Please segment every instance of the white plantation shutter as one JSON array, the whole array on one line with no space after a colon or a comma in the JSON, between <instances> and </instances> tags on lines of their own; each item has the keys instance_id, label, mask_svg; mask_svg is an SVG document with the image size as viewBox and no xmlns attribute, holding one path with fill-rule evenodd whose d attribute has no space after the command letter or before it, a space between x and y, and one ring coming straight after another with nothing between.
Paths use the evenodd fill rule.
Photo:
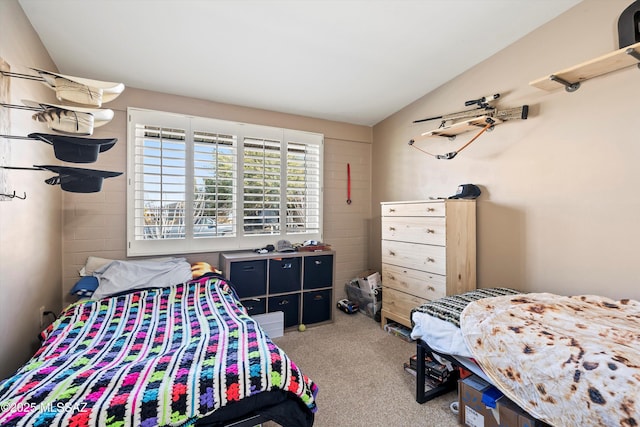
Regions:
<instances>
[{"instance_id":1,"label":"white plantation shutter","mask_svg":"<svg viewBox=\"0 0 640 427\"><path fill-rule=\"evenodd\" d=\"M286 192L287 204L286 227L288 233L318 233L320 228L321 191L320 178L320 146L311 144L289 141L287 145L286 178Z\"/></svg>"},{"instance_id":2,"label":"white plantation shutter","mask_svg":"<svg viewBox=\"0 0 640 427\"><path fill-rule=\"evenodd\" d=\"M199 238L215 236L235 236L235 227L234 216L236 193L237 136L231 135L194 131L194 158L193 162L194 178L194 193L192 222L194 226L194 238Z\"/></svg>"},{"instance_id":3,"label":"white plantation shutter","mask_svg":"<svg viewBox=\"0 0 640 427\"><path fill-rule=\"evenodd\" d=\"M280 213L282 196L281 191L282 172L281 155L282 141L251 138L245 138L243 146L243 204L244 232L249 235L264 234L280 234Z\"/></svg>"},{"instance_id":4,"label":"white plantation shutter","mask_svg":"<svg viewBox=\"0 0 640 427\"><path fill-rule=\"evenodd\" d=\"M312 133L129 108L128 157L127 225L128 255L172 254L258 248L284 238L295 243L307 240L322 240L322 135Z\"/></svg>"},{"instance_id":5,"label":"white plantation shutter","mask_svg":"<svg viewBox=\"0 0 640 427\"><path fill-rule=\"evenodd\" d=\"M150 239L177 238L180 230L184 231L184 214L185 196L184 191L185 169L185 130L158 127L154 126L138 126L136 130L136 160L139 165L135 178L137 191L135 193L135 207L136 226L135 233L137 238Z\"/></svg>"}]
</instances>

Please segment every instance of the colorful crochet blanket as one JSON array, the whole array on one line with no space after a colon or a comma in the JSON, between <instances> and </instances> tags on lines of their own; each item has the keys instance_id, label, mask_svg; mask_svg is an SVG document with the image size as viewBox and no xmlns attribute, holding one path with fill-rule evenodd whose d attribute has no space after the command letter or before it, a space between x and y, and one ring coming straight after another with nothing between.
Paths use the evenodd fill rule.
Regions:
<instances>
[{"instance_id":1,"label":"colorful crochet blanket","mask_svg":"<svg viewBox=\"0 0 640 427\"><path fill-rule=\"evenodd\" d=\"M217 277L205 277L200 279L170 287L145 290L109 298L79 302L68 307L54 324L45 331L43 345L33 358L11 377L0 383L0 425L5 426L148 426L171 426L188 425L228 404L256 394L279 389L300 400L311 412L315 412L317 387L264 333L255 321L248 316L225 281Z\"/></svg>"}]
</instances>

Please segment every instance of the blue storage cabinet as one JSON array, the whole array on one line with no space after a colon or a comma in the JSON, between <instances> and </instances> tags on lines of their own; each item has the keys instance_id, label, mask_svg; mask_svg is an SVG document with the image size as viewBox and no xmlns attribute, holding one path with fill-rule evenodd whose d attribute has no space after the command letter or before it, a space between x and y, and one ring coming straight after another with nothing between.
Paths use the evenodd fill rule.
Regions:
<instances>
[{"instance_id":1,"label":"blue storage cabinet","mask_svg":"<svg viewBox=\"0 0 640 427\"><path fill-rule=\"evenodd\" d=\"M280 311L284 313L284 328L293 328L302 323L309 325L332 321L333 317L333 283L335 255L334 251L277 253L258 254L254 252L243 251L220 253L220 264L225 276L232 284L250 315Z\"/></svg>"}]
</instances>

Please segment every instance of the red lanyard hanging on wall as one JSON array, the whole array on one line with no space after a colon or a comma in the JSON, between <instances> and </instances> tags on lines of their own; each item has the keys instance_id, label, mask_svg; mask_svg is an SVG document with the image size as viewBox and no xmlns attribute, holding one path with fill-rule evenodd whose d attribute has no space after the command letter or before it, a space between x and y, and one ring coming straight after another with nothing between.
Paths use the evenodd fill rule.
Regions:
<instances>
[{"instance_id":1,"label":"red lanyard hanging on wall","mask_svg":"<svg viewBox=\"0 0 640 427\"><path fill-rule=\"evenodd\" d=\"M352 203L351 196L351 176L350 165L348 162L347 167L347 204L351 204Z\"/></svg>"}]
</instances>

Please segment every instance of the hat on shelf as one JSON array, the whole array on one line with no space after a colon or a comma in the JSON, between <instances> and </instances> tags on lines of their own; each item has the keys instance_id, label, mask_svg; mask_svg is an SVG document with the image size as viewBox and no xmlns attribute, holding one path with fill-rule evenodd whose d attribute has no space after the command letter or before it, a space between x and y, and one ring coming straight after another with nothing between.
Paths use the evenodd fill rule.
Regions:
<instances>
[{"instance_id":1,"label":"hat on shelf","mask_svg":"<svg viewBox=\"0 0 640 427\"><path fill-rule=\"evenodd\" d=\"M120 172L116 172L88 169L48 165L34 165L34 167L44 170L48 170L59 174L44 181L51 185L60 185L63 191L77 193L92 193L101 191L103 180L106 178L115 177L123 174Z\"/></svg>"},{"instance_id":2,"label":"hat on shelf","mask_svg":"<svg viewBox=\"0 0 640 427\"><path fill-rule=\"evenodd\" d=\"M113 119L114 115L113 110L107 109L98 109L82 107L56 105L44 102L38 102L30 100L22 100L23 104L34 109L38 109L42 110L33 115L32 118L37 121L46 123L50 129L60 132L70 134L91 135L94 128L107 124Z\"/></svg>"},{"instance_id":3,"label":"hat on shelf","mask_svg":"<svg viewBox=\"0 0 640 427\"><path fill-rule=\"evenodd\" d=\"M67 162L78 163L92 163L96 161L99 153L104 152L112 148L118 140L117 138L97 139L40 133L32 133L27 136L33 139L38 139L53 146L55 157L60 160Z\"/></svg>"},{"instance_id":4,"label":"hat on shelf","mask_svg":"<svg viewBox=\"0 0 640 427\"><path fill-rule=\"evenodd\" d=\"M89 79L62 74L36 68L30 68L39 74L43 79L44 84L52 89L56 92L56 98L61 101L67 101L88 106L101 107L102 104L109 102L116 98L124 91L125 87L123 83L109 82Z\"/></svg>"},{"instance_id":5,"label":"hat on shelf","mask_svg":"<svg viewBox=\"0 0 640 427\"><path fill-rule=\"evenodd\" d=\"M279 240L276 245L276 250L279 252L294 252L295 250L291 243L292 242L290 242L286 240Z\"/></svg>"},{"instance_id":6,"label":"hat on shelf","mask_svg":"<svg viewBox=\"0 0 640 427\"><path fill-rule=\"evenodd\" d=\"M457 190L455 195L449 197L449 199L476 199L482 193L479 187L473 184L463 184L458 186Z\"/></svg>"}]
</instances>

